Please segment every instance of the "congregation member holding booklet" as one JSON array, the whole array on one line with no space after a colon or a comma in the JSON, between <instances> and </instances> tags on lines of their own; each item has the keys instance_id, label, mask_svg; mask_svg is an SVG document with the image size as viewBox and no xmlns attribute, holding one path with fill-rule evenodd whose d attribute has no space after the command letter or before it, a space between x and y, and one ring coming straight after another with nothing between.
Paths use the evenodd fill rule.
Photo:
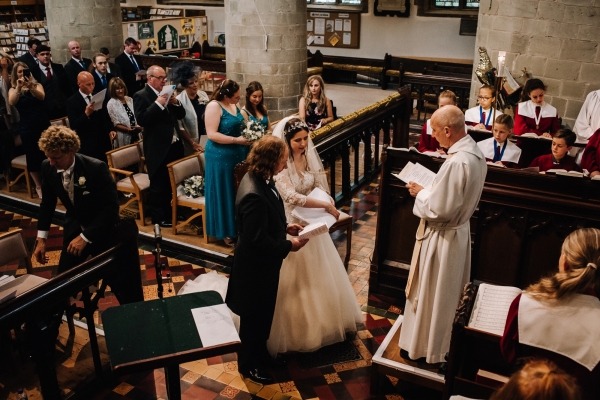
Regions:
<instances>
[{"instance_id":1,"label":"congregation member holding booklet","mask_svg":"<svg viewBox=\"0 0 600 400\"><path fill-rule=\"evenodd\" d=\"M497 165L501 167L517 168L522 151L518 146L510 141L509 138L512 134L513 126L513 121L512 117L506 114L502 114L496 118L493 130L493 137L479 142L477 144L479 148L485 156L487 162Z\"/></svg>"},{"instance_id":2,"label":"congregation member holding booklet","mask_svg":"<svg viewBox=\"0 0 600 400\"><path fill-rule=\"evenodd\" d=\"M289 254L282 263L275 312L267 347L272 356L290 351L311 352L325 346L345 340L347 332L357 332L357 323L362 323L362 315L342 261L328 232L311 238L302 251ZM340 214L330 196L326 201L307 196L316 188L328 192L327 180L319 156L309 135L309 127L304 121L294 117L288 117L278 123L272 135L280 138L287 144L289 152L287 167L275 176L276 187L284 202L287 221L293 223L305 223L296 218L293 211L296 206L314 209L320 209L338 219Z\"/></svg>"},{"instance_id":3,"label":"congregation member holding booklet","mask_svg":"<svg viewBox=\"0 0 600 400\"><path fill-rule=\"evenodd\" d=\"M421 218L406 290L406 303L399 342L402 357L413 359L425 357L427 363L442 363L449 350L452 324L462 288L470 280L470 219L480 199L487 171L486 161L474 140L466 134L464 115L458 107L449 105L435 111L431 119L432 135L441 146L448 149L448 157L442 165L430 189L425 188L412 181L406 185L415 200L413 213Z\"/></svg>"},{"instance_id":4,"label":"congregation member holding booklet","mask_svg":"<svg viewBox=\"0 0 600 400\"><path fill-rule=\"evenodd\" d=\"M549 359L576 378L585 399L597 399L600 392L600 301L597 294L600 282L598 270L600 263L600 230L593 228L585 228L572 232L563 242L557 272L528 287L523 294L516 297L510 307L501 344L502 353L506 361L510 363L521 357L533 357Z\"/></svg>"}]
</instances>

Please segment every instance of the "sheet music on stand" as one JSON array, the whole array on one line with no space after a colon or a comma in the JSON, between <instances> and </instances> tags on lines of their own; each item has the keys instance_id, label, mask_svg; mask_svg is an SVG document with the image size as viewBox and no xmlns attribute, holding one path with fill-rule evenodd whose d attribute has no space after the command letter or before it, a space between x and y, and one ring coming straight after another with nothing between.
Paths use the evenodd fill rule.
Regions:
<instances>
[{"instance_id":1,"label":"sheet music on stand","mask_svg":"<svg viewBox=\"0 0 600 400\"><path fill-rule=\"evenodd\" d=\"M479 287L475 302L468 325L468 327L500 336L503 335L509 309L512 302L523 291L519 288L507 286L500 286L481 283Z\"/></svg>"}]
</instances>

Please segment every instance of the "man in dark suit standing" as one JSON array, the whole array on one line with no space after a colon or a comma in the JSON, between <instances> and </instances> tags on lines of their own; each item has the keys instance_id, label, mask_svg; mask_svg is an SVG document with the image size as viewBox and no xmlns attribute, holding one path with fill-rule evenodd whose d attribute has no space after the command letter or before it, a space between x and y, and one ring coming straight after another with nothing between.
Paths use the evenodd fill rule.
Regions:
<instances>
[{"instance_id":1,"label":"man in dark suit standing","mask_svg":"<svg viewBox=\"0 0 600 400\"><path fill-rule=\"evenodd\" d=\"M287 145L281 140L270 135L262 138L253 146L247 160L249 170L240 183L236 198L236 220L238 236L233 266L228 285L226 303L233 312L240 316L240 337L243 349L238 353L238 368L239 372L257 382L265 384L274 382L266 370L270 359L266 344L270 333L276 302L280 269L283 261L290 251L298 251L307 243L307 239L292 238L286 241L286 233L296 237L302 228L299 224L287 224L283 202L274 185L273 177L287 167L288 151Z\"/></svg>"},{"instance_id":2,"label":"man in dark suit standing","mask_svg":"<svg viewBox=\"0 0 600 400\"><path fill-rule=\"evenodd\" d=\"M77 82L78 74L83 71L88 71L91 64L91 60L86 58L82 58L81 53L81 49L79 43L75 41L68 42L68 48L71 55L71 59L65 64L65 71L67 75L72 91L75 92L78 90L78 84Z\"/></svg>"},{"instance_id":3,"label":"man in dark suit standing","mask_svg":"<svg viewBox=\"0 0 600 400\"><path fill-rule=\"evenodd\" d=\"M29 39L27 44L29 51L25 53L18 58L18 61L23 62L29 67L29 69L33 71L38 65L38 61L36 57L37 51L37 47L41 45L41 41L37 39Z\"/></svg>"},{"instance_id":4,"label":"man in dark suit standing","mask_svg":"<svg viewBox=\"0 0 600 400\"><path fill-rule=\"evenodd\" d=\"M66 209L64 224L63 243L58 269L59 274L81 264L90 256L96 256L118 243L116 226L119 221L119 210L118 197L115 183L105 163L81 154L76 154L81 142L75 132L64 126L52 126L43 132L38 145L49 159L43 161L41 169L42 181L42 200L39 211L37 240L33 256L39 263L44 264L49 260L46 254L46 242L58 200L59 198ZM56 379L54 356L55 351L54 347L64 307L59 305L52 308L32 326L28 326L29 332L41 329L43 335L35 336L33 357L36 362L44 399L62 399ZM120 265L117 274L103 277L121 304L143 300L139 268L136 264L137 252L135 248L133 252L119 252Z\"/></svg>"},{"instance_id":5,"label":"man in dark suit standing","mask_svg":"<svg viewBox=\"0 0 600 400\"><path fill-rule=\"evenodd\" d=\"M51 62L51 48L45 45L41 45L37 47L37 58L40 65L31 70L31 72L35 79L42 84L45 93L44 102L44 106L49 116L50 120L61 118L66 116L66 100L71 97L72 93L64 68L61 64Z\"/></svg>"},{"instance_id":6,"label":"man in dark suit standing","mask_svg":"<svg viewBox=\"0 0 600 400\"><path fill-rule=\"evenodd\" d=\"M143 138L143 146L150 183L147 202L153 224L159 224L163 227L171 227L171 202L172 194L167 164L183 157L183 147L179 129L178 120L185 118L185 110L173 94L169 98L165 95L158 96L165 85L166 75L164 69L158 66L151 66L148 70L148 83L144 89L137 92L133 97L135 115L140 126L144 127Z\"/></svg>"},{"instance_id":7,"label":"man in dark suit standing","mask_svg":"<svg viewBox=\"0 0 600 400\"><path fill-rule=\"evenodd\" d=\"M144 69L141 58L135 54L139 50L138 45L136 40L130 37L125 40L124 48L124 52L115 58L115 64L121 69L122 77L128 90L129 96L133 96L135 93L144 88L144 77L138 73Z\"/></svg>"},{"instance_id":8,"label":"man in dark suit standing","mask_svg":"<svg viewBox=\"0 0 600 400\"><path fill-rule=\"evenodd\" d=\"M76 131L81 141L81 146L80 153L106 162L106 152L112 149L111 141L117 136L111 122L101 110L95 111L94 106L91 100L95 85L93 76L88 72L81 72L78 77L78 85L79 89L67 101L67 114L71 129Z\"/></svg>"},{"instance_id":9,"label":"man in dark suit standing","mask_svg":"<svg viewBox=\"0 0 600 400\"><path fill-rule=\"evenodd\" d=\"M109 49L106 47L101 47L98 51L106 56L107 64L108 62L107 72L115 77L123 78L121 70L119 66L114 63L110 62L110 56Z\"/></svg>"}]
</instances>

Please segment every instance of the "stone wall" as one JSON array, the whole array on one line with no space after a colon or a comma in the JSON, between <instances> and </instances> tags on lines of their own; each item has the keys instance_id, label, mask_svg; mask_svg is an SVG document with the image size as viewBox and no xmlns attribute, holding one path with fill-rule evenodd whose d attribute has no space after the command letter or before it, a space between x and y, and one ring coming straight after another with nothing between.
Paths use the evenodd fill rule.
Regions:
<instances>
[{"instance_id":1,"label":"stone wall","mask_svg":"<svg viewBox=\"0 0 600 400\"><path fill-rule=\"evenodd\" d=\"M479 58L477 49L481 46L486 48L495 67L499 51L506 51L506 66L515 78L522 74L521 70L526 67L533 77L542 79L548 87L546 101L556 107L563 123L572 127L586 96L589 92L600 88L600 0L565 0L543 1L511 0L481 0L476 45L474 52L474 69L477 68ZM471 107L476 104L477 91L481 84L474 75L471 93Z\"/></svg>"},{"instance_id":2,"label":"stone wall","mask_svg":"<svg viewBox=\"0 0 600 400\"><path fill-rule=\"evenodd\" d=\"M243 105L246 85L252 81L259 81L264 88L265 104L269 112L270 121L275 121L298 111L298 101L306 80L306 2L297 0L225 0L225 4L227 77L240 83Z\"/></svg>"},{"instance_id":3,"label":"stone wall","mask_svg":"<svg viewBox=\"0 0 600 400\"><path fill-rule=\"evenodd\" d=\"M109 48L112 59L122 52L123 42L120 4L119 0L46 0L45 5L51 45L53 62L65 64L71 58L67 45L69 41L76 40L81 46L83 57L90 58L102 47Z\"/></svg>"}]
</instances>

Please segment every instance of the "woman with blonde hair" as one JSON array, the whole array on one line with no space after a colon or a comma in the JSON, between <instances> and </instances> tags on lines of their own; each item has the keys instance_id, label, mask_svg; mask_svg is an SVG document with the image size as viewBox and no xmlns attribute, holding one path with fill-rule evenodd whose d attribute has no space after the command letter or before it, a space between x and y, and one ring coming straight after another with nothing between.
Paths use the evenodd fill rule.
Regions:
<instances>
[{"instance_id":1,"label":"woman with blonde hair","mask_svg":"<svg viewBox=\"0 0 600 400\"><path fill-rule=\"evenodd\" d=\"M42 132L50 126L49 118L43 104L45 93L42 85L37 82L26 64L22 62L18 62L14 64L11 74L11 87L8 93L9 104L16 107L20 115L19 134L22 142L26 157L27 166L35 184L37 193L40 198L42 194L41 187L42 182L40 173L42 161L46 158L44 154L38 147L38 141L41 136Z\"/></svg>"},{"instance_id":2,"label":"woman with blonde hair","mask_svg":"<svg viewBox=\"0 0 600 400\"><path fill-rule=\"evenodd\" d=\"M523 294L516 297L509 310L504 333L501 342L501 349L506 362L513 362L517 357L530 356L549 359L576 378L581 389L584 399L596 399L600 389L600 301L597 296L600 281L598 270L600 263L600 230L593 228L584 228L572 232L564 241L558 267L558 272L528 287Z\"/></svg>"},{"instance_id":3,"label":"woman with blonde hair","mask_svg":"<svg viewBox=\"0 0 600 400\"><path fill-rule=\"evenodd\" d=\"M323 79L319 75L315 75L308 78L307 82L304 89L303 94L299 102L299 118L307 124L310 132L321 127L334 120L333 113L333 108L331 100L326 97L324 83Z\"/></svg>"},{"instance_id":4,"label":"woman with blonde hair","mask_svg":"<svg viewBox=\"0 0 600 400\"><path fill-rule=\"evenodd\" d=\"M574 378L560 369L553 362L546 360L531 360L523 366L524 367L512 375L510 379L502 388L492 395L491 400L581 400L580 391Z\"/></svg>"}]
</instances>

